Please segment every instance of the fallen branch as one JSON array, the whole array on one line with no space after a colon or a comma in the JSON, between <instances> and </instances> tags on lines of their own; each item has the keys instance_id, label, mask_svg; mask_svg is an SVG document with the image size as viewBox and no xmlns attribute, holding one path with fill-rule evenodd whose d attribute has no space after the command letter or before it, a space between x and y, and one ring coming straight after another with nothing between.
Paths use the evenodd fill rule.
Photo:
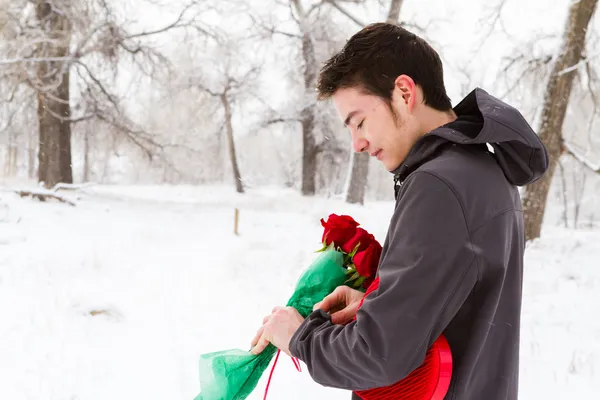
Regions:
<instances>
[{"instance_id":1,"label":"fallen branch","mask_svg":"<svg viewBox=\"0 0 600 400\"><path fill-rule=\"evenodd\" d=\"M61 202L68 204L72 206L76 206L76 204L70 200L61 196L50 191L34 190L15 190L14 192L18 194L21 197L28 197L35 198L42 202L46 201L48 199L54 199Z\"/></svg>"}]
</instances>

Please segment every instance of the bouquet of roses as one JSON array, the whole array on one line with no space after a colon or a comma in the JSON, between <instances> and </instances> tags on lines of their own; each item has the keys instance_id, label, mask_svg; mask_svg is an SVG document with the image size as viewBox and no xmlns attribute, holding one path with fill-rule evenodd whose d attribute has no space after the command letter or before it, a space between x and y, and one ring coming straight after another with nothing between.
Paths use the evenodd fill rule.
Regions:
<instances>
[{"instance_id":1,"label":"bouquet of roses","mask_svg":"<svg viewBox=\"0 0 600 400\"><path fill-rule=\"evenodd\" d=\"M361 290L368 288L373 281L379 263L379 259L381 255L382 247L372 234L361 228L355 220L348 216L338 216L332 213L326 223L322 218L321 223L324 228L322 239L324 247L318 251L324 251L327 247L332 246L336 251L341 252L344 256L343 266L346 270L346 275L350 277L344 282L349 286Z\"/></svg>"},{"instance_id":2,"label":"bouquet of roses","mask_svg":"<svg viewBox=\"0 0 600 400\"><path fill-rule=\"evenodd\" d=\"M322 237L323 247L316 252L321 253L307 268L300 277L293 292L286 305L293 307L305 318L313 311L313 306L340 286L344 284L363 291L372 283L377 269L382 248L372 235L365 230L350 216L331 214L327 221L320 219L324 230ZM201 393L196 396L194 400L243 400L251 394L275 354L280 355L274 345L270 345L258 355L238 349L220 351L201 355L199 365Z\"/></svg>"}]
</instances>

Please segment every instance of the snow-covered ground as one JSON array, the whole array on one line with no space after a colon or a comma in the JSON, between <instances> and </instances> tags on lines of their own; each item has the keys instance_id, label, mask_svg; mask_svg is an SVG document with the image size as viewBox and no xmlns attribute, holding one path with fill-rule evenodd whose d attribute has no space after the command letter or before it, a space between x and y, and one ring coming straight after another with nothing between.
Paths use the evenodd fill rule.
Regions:
<instances>
[{"instance_id":1,"label":"snow-covered ground","mask_svg":"<svg viewBox=\"0 0 600 400\"><path fill-rule=\"evenodd\" d=\"M244 195L237 195L228 187L117 187L95 186L80 192L65 192L78 206L20 198L12 193L0 192L0 399L34 400L190 400L199 393L198 358L203 353L232 348L247 349L263 317L275 306L285 303L302 268L312 260L322 232L319 219L333 212L351 214L382 241L393 206L391 202L374 202L362 207L348 205L337 199L303 198L293 191L278 189L255 189ZM600 231L574 231L546 226L543 239L527 248L522 340L521 400L551 399L600 398L600 253ZM347 392L323 388L312 382L305 368L299 373L286 355L279 360L269 392L269 399L349 399ZM240 209L239 236L233 234L234 208ZM262 399L268 373L250 398Z\"/></svg>"}]
</instances>

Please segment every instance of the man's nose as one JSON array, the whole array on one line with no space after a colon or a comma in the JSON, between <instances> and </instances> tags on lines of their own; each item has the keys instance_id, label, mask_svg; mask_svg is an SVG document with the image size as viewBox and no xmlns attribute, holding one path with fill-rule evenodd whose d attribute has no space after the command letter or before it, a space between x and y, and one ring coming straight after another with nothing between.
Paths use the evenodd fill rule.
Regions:
<instances>
[{"instance_id":1,"label":"man's nose","mask_svg":"<svg viewBox=\"0 0 600 400\"><path fill-rule=\"evenodd\" d=\"M367 140L363 138L357 137L359 138L353 138L353 147L355 152L362 152L366 150L369 144Z\"/></svg>"}]
</instances>

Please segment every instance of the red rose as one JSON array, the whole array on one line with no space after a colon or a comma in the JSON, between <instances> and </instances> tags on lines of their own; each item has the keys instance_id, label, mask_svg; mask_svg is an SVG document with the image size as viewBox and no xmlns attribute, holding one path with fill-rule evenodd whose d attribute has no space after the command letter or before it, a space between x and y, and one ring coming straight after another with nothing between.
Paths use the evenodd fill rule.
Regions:
<instances>
[{"instance_id":1,"label":"red rose","mask_svg":"<svg viewBox=\"0 0 600 400\"><path fill-rule=\"evenodd\" d=\"M362 276L370 277L370 276L374 275L377 269L382 249L380 244L376 241L372 241L367 248L361 251L357 252L353 258L353 261L357 272Z\"/></svg>"},{"instance_id":2,"label":"red rose","mask_svg":"<svg viewBox=\"0 0 600 400\"><path fill-rule=\"evenodd\" d=\"M359 225L352 217L345 215L339 216L335 214L331 214L326 222L321 218L321 225L325 228L323 233L322 240L327 246L332 242L337 246L341 247L351 238L353 237L356 231L356 227Z\"/></svg>"},{"instance_id":3,"label":"red rose","mask_svg":"<svg viewBox=\"0 0 600 400\"><path fill-rule=\"evenodd\" d=\"M349 254L359 245L357 252L365 249L375 240L374 236L362 228L358 227L353 236L350 238L341 246L343 251Z\"/></svg>"}]
</instances>

